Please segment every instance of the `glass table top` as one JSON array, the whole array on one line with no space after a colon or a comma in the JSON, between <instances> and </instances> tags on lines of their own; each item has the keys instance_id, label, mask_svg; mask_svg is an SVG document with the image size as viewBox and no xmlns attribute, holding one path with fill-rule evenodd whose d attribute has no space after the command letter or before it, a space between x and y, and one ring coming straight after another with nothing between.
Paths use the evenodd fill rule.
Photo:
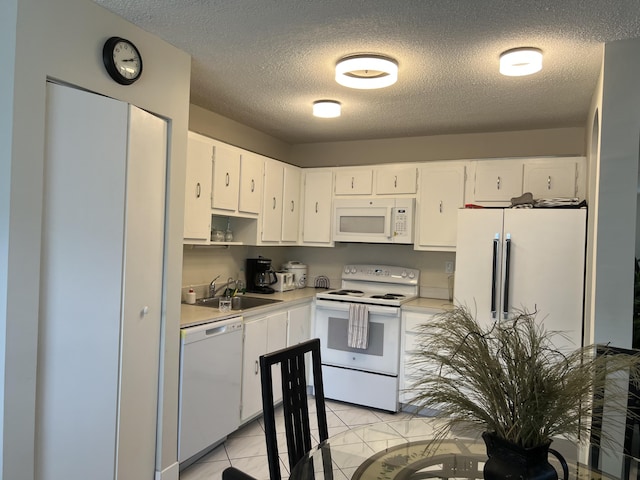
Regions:
<instances>
[{"instance_id":1,"label":"glass table top","mask_svg":"<svg viewBox=\"0 0 640 480\"><path fill-rule=\"evenodd\" d=\"M331 437L309 453L292 470L290 480L404 480L432 478L446 478L483 479L482 469L487 458L485 445L479 434L460 433L452 434L436 446L432 440L436 430L442 424L436 419L419 417L369 425L343 432ZM596 480L621 478L620 473L603 473L596 469L588 467L588 446L577 446L567 440L557 439L551 445L564 456L569 466L569 478ZM621 472L622 455L617 455L617 460L601 461L599 465L608 464L608 472ZM562 479L562 470L555 457L549 454L549 461L557 470Z\"/></svg>"}]
</instances>

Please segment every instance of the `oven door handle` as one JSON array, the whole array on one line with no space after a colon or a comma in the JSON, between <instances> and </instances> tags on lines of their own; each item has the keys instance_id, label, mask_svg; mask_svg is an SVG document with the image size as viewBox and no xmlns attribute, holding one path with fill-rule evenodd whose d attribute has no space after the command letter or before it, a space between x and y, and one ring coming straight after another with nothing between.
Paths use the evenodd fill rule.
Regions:
<instances>
[{"instance_id":1,"label":"oven door handle","mask_svg":"<svg viewBox=\"0 0 640 480\"><path fill-rule=\"evenodd\" d=\"M316 299L316 308L326 310L331 310L347 312L349 311L349 307L351 303L359 303L357 302L349 302L328 300ZM398 307L367 304L369 314L392 316L398 316L400 308Z\"/></svg>"}]
</instances>

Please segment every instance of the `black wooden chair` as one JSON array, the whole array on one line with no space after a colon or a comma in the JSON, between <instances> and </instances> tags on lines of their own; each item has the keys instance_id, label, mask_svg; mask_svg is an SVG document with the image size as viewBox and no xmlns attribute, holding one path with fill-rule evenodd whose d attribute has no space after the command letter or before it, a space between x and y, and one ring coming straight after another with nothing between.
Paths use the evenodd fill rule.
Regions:
<instances>
[{"instance_id":1,"label":"black wooden chair","mask_svg":"<svg viewBox=\"0 0 640 480\"><path fill-rule=\"evenodd\" d=\"M264 422L270 478L272 480L280 480L281 476L278 449L275 415L272 365L280 364L282 380L283 410L288 454L289 468L292 469L305 454L313 448L310 430L309 411L307 390L305 354L311 353L317 423L320 443L328 438L328 432L322 376L319 339L313 339L308 341L267 354L260 357L262 396ZM228 467L222 474L223 480L251 480L252 477L233 467ZM330 458L325 458L326 466L331 470Z\"/></svg>"}]
</instances>

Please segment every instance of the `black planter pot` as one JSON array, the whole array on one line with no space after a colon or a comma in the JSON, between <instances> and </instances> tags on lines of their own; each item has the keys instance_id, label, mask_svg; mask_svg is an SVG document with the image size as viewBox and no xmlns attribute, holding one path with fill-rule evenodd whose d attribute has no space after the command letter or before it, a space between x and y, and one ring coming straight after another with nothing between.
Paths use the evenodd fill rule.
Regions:
<instances>
[{"instance_id":1,"label":"black planter pot","mask_svg":"<svg viewBox=\"0 0 640 480\"><path fill-rule=\"evenodd\" d=\"M549 448L551 441L538 447L524 448L498 437L494 433L484 432L482 436L486 446L488 459L483 470L485 480L503 480L507 479L514 480L558 480L558 475L555 469L548 461L548 454L550 453L557 457L562 466L564 480L568 479L568 467L564 458L556 451Z\"/></svg>"}]
</instances>

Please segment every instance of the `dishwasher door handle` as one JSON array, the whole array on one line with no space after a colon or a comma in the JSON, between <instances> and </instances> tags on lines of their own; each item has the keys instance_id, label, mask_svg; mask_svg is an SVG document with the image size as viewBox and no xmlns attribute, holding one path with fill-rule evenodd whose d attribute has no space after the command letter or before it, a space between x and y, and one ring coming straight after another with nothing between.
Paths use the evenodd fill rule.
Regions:
<instances>
[{"instance_id":1,"label":"dishwasher door handle","mask_svg":"<svg viewBox=\"0 0 640 480\"><path fill-rule=\"evenodd\" d=\"M181 339L184 344L188 344L217 336L229 334L242 330L242 317L234 317L230 319L218 321L181 329Z\"/></svg>"}]
</instances>

